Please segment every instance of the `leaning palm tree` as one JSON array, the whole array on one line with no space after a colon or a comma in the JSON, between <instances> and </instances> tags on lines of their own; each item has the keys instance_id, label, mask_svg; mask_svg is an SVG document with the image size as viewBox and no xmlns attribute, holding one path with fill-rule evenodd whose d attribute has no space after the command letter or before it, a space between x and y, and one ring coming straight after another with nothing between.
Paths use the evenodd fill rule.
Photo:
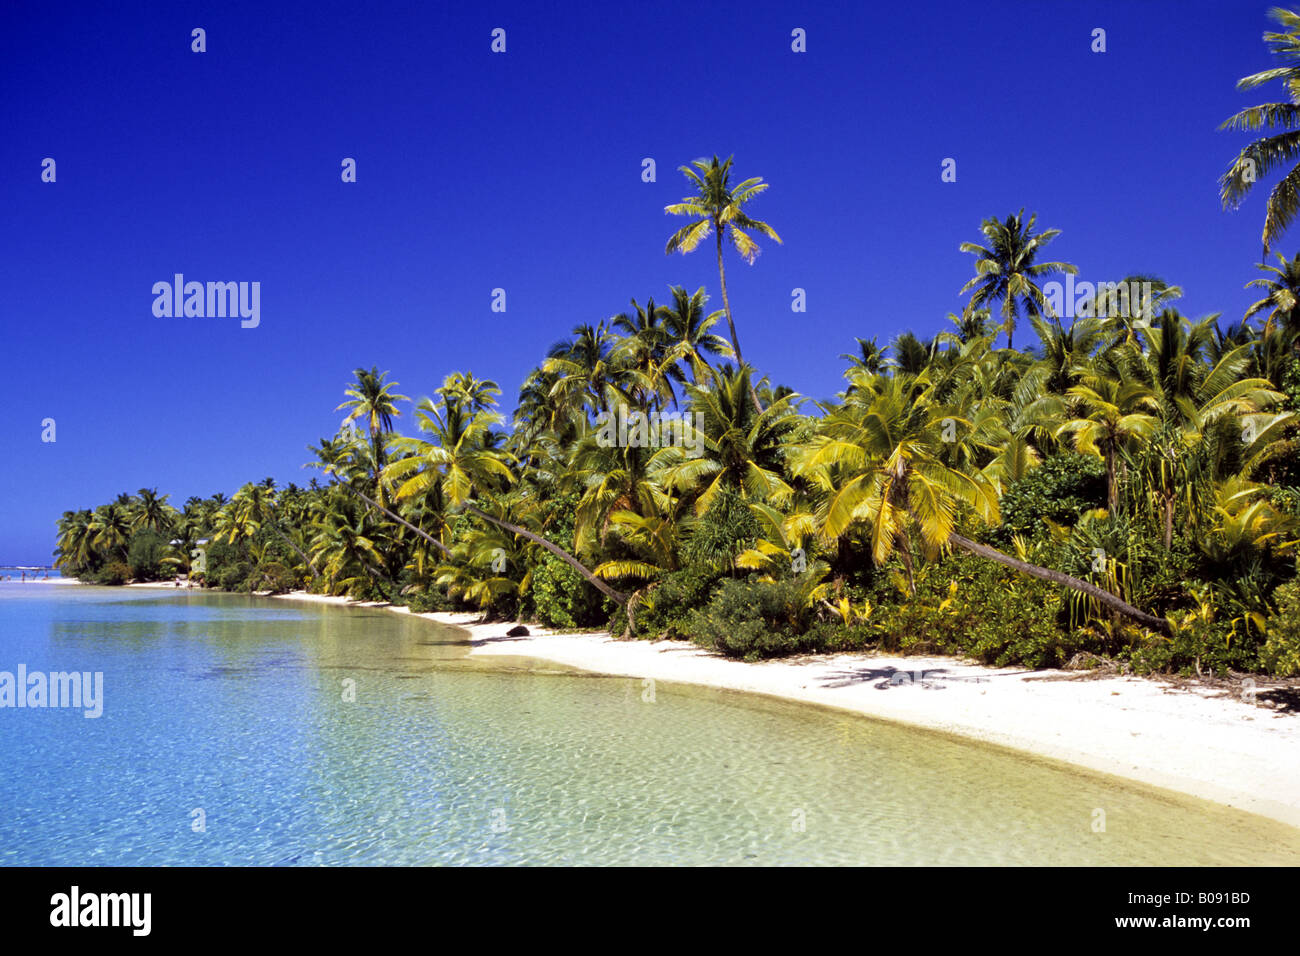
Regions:
<instances>
[{"instance_id":1,"label":"leaning palm tree","mask_svg":"<svg viewBox=\"0 0 1300 956\"><path fill-rule=\"evenodd\" d=\"M732 188L730 181L732 158L722 161L715 155L710 161L698 159L680 169L696 188L696 194L664 208L666 213L693 217L694 221L678 229L670 238L666 246L666 254L691 252L712 233L715 237L716 254L723 300L731 341L738 363L744 364L728 295L722 251L724 235L746 262L752 265L760 250L750 232L760 233L780 243L781 239L769 224L749 217L743 210L743 205L769 187L760 177L749 178ZM751 396L756 408L759 404L757 393L752 391Z\"/></svg>"},{"instance_id":2,"label":"leaning palm tree","mask_svg":"<svg viewBox=\"0 0 1300 956\"><path fill-rule=\"evenodd\" d=\"M1037 214L1031 215L1027 223L1023 221L1023 209L1001 221L995 218L985 219L980 228L988 243L987 247L971 242L962 243L959 250L977 256L976 275L960 291L960 295L975 290L964 311L970 317L979 309L992 307L1000 301L1008 349L1012 348L1016 322L1022 307L1031 318L1052 313L1037 279L1054 274L1077 274L1077 268L1065 262L1035 262L1040 251L1061 233L1059 229L1049 229L1037 234L1033 233Z\"/></svg>"},{"instance_id":3,"label":"leaning palm tree","mask_svg":"<svg viewBox=\"0 0 1300 956\"><path fill-rule=\"evenodd\" d=\"M489 409L471 410L460 391L446 384L438 390L440 403L427 399L419 404L416 417L420 428L434 440L402 436L392 441L394 449L405 455L387 465L381 477L384 484L396 484L395 498L399 502L422 497L436 487L450 508L463 508L465 512L544 548L575 569L598 590L621 605L626 605L627 596L609 586L570 554L546 538L484 510L474 503L477 496L493 496L516 482L513 456L494 447L492 430L502 419Z\"/></svg>"},{"instance_id":4,"label":"leaning palm tree","mask_svg":"<svg viewBox=\"0 0 1300 956\"><path fill-rule=\"evenodd\" d=\"M857 386L847 394L845 404L829 410L814 436L795 451L794 472L824 494L816 515L823 537L840 540L858 526L867 527L874 562L881 563L898 552L912 582L910 537L916 533L929 553L954 547L1018 571L1081 592L1147 626L1166 632L1168 622L1147 613L1089 582L1018 559L957 533L959 510L966 509L974 518L989 522L998 520L998 488L986 472L969 464L951 465L951 444L971 441L976 433L962 409L937 399L929 372L871 377L853 368L846 374Z\"/></svg>"},{"instance_id":5,"label":"leaning palm tree","mask_svg":"<svg viewBox=\"0 0 1300 956\"><path fill-rule=\"evenodd\" d=\"M1265 103L1242 110L1223 122L1219 128L1253 132L1265 129L1280 131L1255 140L1242 148L1220 179L1220 197L1224 208L1236 209L1260 178L1300 157L1300 13L1274 7L1269 14L1286 32L1265 32L1263 38L1282 65L1244 77L1237 82L1237 90L1247 91L1279 79L1286 87L1288 102ZM1262 238L1264 256L1291 224L1300 208L1300 165L1294 165L1273 188L1267 200Z\"/></svg>"}]
</instances>

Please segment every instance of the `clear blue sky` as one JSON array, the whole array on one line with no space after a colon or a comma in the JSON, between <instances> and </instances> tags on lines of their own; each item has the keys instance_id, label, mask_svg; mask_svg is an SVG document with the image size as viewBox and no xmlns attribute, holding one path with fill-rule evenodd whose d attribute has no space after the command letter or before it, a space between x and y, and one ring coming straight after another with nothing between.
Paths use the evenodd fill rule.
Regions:
<instances>
[{"instance_id":1,"label":"clear blue sky","mask_svg":"<svg viewBox=\"0 0 1300 956\"><path fill-rule=\"evenodd\" d=\"M732 255L727 278L746 357L776 380L815 398L834 394L853 338L942 329L974 262L957 245L978 238L980 220L1024 207L1063 233L1050 250L1096 280L1149 271L1185 288L1184 312L1240 317L1260 253L1263 189L1237 214L1220 210L1215 181L1244 137L1215 129L1239 107L1281 95L1238 94L1235 80L1272 64L1261 39L1269 2L945 2L923 5L662 2L650 4L19 3L0 7L0 320L6 403L0 422L0 563L49 563L58 514L150 485L179 503L267 476L305 483L306 445L336 430L341 393L358 364L390 370L406 395L425 396L453 369L499 381L509 410L523 375L575 324L600 320L673 285L706 286L720 308L712 253L665 257L664 242L680 222L662 209L687 193L678 166L707 153L735 154L738 176L762 175L772 186L751 208L781 233L751 268ZM261 282L261 326L242 330L237 319L154 318L152 284L180 272L189 279ZM343 156L358 160L358 183L339 181ZM507 53L489 52L492 28L507 29ZM792 288L807 289L807 314L791 314ZM958 182L940 182L942 158L957 159ZM641 158L657 160L658 182L641 182ZM192 28L207 30L207 53L190 52ZM1092 28L1107 30L1107 53L1090 52ZM492 288L507 289L507 313L490 311ZM57 160L57 183L40 182L43 158ZM41 419L56 419L57 442L41 443ZM793 28L807 30L807 53L790 51Z\"/></svg>"}]
</instances>

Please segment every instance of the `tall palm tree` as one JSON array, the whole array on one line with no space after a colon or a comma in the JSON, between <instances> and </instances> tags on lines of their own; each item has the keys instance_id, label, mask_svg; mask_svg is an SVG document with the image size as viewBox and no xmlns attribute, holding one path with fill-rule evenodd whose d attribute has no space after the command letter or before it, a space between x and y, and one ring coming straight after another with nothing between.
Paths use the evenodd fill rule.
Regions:
<instances>
[{"instance_id":1,"label":"tall palm tree","mask_svg":"<svg viewBox=\"0 0 1300 956\"><path fill-rule=\"evenodd\" d=\"M1242 110L1223 122L1219 128L1251 132L1267 129L1280 131L1255 140L1242 148L1220 179L1220 197L1224 208L1236 209L1259 180L1277 168L1300 158L1300 14L1274 6L1269 15L1284 28L1285 32L1265 32L1263 38L1282 65L1244 77L1237 82L1237 90L1248 91L1276 80L1283 82L1288 98L1287 102L1265 103ZM1265 220L1261 238L1265 256L1290 225L1300 209L1300 165L1293 165L1273 188L1267 200Z\"/></svg>"},{"instance_id":2,"label":"tall palm tree","mask_svg":"<svg viewBox=\"0 0 1300 956\"><path fill-rule=\"evenodd\" d=\"M409 397L392 392L398 382L385 382L388 372L380 373L376 366L368 370L359 367L354 370L355 383L344 392L350 398L338 406L336 410L351 409L344 422L364 420L369 436L376 475L385 462L384 437L393 429L393 418L400 415L395 403L399 401L409 401Z\"/></svg>"},{"instance_id":3,"label":"tall palm tree","mask_svg":"<svg viewBox=\"0 0 1300 956\"><path fill-rule=\"evenodd\" d=\"M977 256L976 275L960 291L960 295L975 290L964 311L967 316L982 308L990 309L1000 301L1008 349L1013 348L1013 336L1022 305L1028 316L1035 317L1051 311L1037 280L1054 274L1077 274L1077 267L1063 262L1036 262L1037 256L1060 233L1060 229L1048 229L1035 235L1036 213L1025 223L1023 209L1001 221L992 217L983 221L981 228L988 247L971 242L962 243L959 250Z\"/></svg>"},{"instance_id":4,"label":"tall palm tree","mask_svg":"<svg viewBox=\"0 0 1300 956\"><path fill-rule=\"evenodd\" d=\"M750 218L742 209L745 204L768 188L761 177L752 177L732 187L730 180L733 158L722 161L715 154L712 160L697 159L679 168L696 189L696 195L685 197L681 202L665 206L666 213L693 217L694 221L678 229L670 238L666 246L666 254L691 252L712 233L715 237L716 256L724 305L732 346L739 364L744 362L728 296L722 250L724 235L746 262L752 265L760 250L751 232L760 233L780 243L781 239L768 223ZM755 406L759 404L756 391L751 393Z\"/></svg>"}]
</instances>

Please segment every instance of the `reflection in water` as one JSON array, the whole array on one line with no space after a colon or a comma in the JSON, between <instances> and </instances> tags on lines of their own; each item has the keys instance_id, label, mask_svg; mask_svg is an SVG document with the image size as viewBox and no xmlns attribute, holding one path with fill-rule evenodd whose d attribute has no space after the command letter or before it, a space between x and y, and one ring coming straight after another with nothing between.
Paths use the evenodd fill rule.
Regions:
<instances>
[{"instance_id":1,"label":"reflection in water","mask_svg":"<svg viewBox=\"0 0 1300 956\"><path fill-rule=\"evenodd\" d=\"M650 704L638 679L597 677L523 658L473 659L456 631L380 609L345 609L240 596L37 586L0 591L0 668L103 670L106 708L98 721L61 711L1 711L0 864L618 863L623 864L1208 864L1300 862L1300 831L1237 811L1051 762L835 711L748 695L659 683ZM1105 832L1093 832L1096 810L1105 812Z\"/></svg>"}]
</instances>

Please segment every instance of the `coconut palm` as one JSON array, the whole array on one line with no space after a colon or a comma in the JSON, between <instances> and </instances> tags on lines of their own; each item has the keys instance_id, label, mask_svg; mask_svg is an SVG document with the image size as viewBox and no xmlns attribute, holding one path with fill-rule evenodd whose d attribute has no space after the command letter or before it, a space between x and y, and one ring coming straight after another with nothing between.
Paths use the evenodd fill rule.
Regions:
<instances>
[{"instance_id":1,"label":"coconut palm","mask_svg":"<svg viewBox=\"0 0 1300 956\"><path fill-rule=\"evenodd\" d=\"M698 159L679 169L694 186L696 193L664 208L666 213L692 217L694 221L678 229L670 238L666 246L666 254L691 252L712 233L715 237L716 255L724 306L732 346L738 363L744 363L727 290L723 252L724 237L751 266L761 250L751 233L760 233L780 243L781 239L768 223L750 218L742 207L769 187L759 176L747 179L733 187L730 181L733 157L722 162L716 154L711 160ZM751 396L757 408L758 398L755 391Z\"/></svg>"},{"instance_id":2,"label":"coconut palm","mask_svg":"<svg viewBox=\"0 0 1300 956\"><path fill-rule=\"evenodd\" d=\"M727 340L709 330L725 315L724 309L706 313L707 297L703 285L690 295L682 286L672 286L671 290L673 304L664 308L664 325L669 341L667 357L674 362L684 363L690 368L692 384L708 384L712 379L713 373L710 358L731 357L735 354Z\"/></svg>"},{"instance_id":3,"label":"coconut palm","mask_svg":"<svg viewBox=\"0 0 1300 956\"><path fill-rule=\"evenodd\" d=\"M141 488L138 493L132 525L133 529L149 529L159 533L164 533L170 530L176 517L176 511L167 502L169 495L158 496L157 489Z\"/></svg>"},{"instance_id":4,"label":"coconut palm","mask_svg":"<svg viewBox=\"0 0 1300 956\"><path fill-rule=\"evenodd\" d=\"M1240 111L1223 122L1219 128L1253 133L1266 129L1279 131L1255 140L1242 148L1220 179L1220 197L1224 208L1236 209L1260 179L1300 158L1300 14L1274 6L1269 15L1282 26L1285 32L1265 32L1263 38L1281 65L1241 78L1236 85L1239 91L1251 90L1277 80L1283 84L1289 101L1260 104ZM1300 206L1300 165L1293 165L1274 186L1267 200L1265 220L1261 239L1265 256L1292 223Z\"/></svg>"},{"instance_id":5,"label":"coconut palm","mask_svg":"<svg viewBox=\"0 0 1300 956\"><path fill-rule=\"evenodd\" d=\"M393 440L393 448L406 456L389 463L382 476L382 482L396 486L395 498L400 501L424 495L437 486L450 507L463 509L468 513L539 545L569 564L596 588L622 605L627 597L597 577L569 553L545 538L501 517L486 512L472 501L476 495L492 495L515 483L516 477L510 466L516 461L509 453L493 447L492 428L501 422L499 414L486 410L471 411L460 392L445 385L437 391L441 401L423 400L416 414L420 429L434 440L400 437Z\"/></svg>"},{"instance_id":6,"label":"coconut palm","mask_svg":"<svg viewBox=\"0 0 1300 956\"><path fill-rule=\"evenodd\" d=\"M369 436L373 458L375 475L383 467L385 460L384 438L393 428L393 418L400 415L395 402L411 400L406 396L392 392L398 383L385 381L388 371L380 373L376 366L368 370L359 367L354 370L355 383L344 392L350 399L337 406L336 410L351 409L344 422L363 421Z\"/></svg>"},{"instance_id":7,"label":"coconut palm","mask_svg":"<svg viewBox=\"0 0 1300 956\"><path fill-rule=\"evenodd\" d=\"M1021 572L1083 593L1147 626L1165 631L1168 623L1085 581L1008 555L956 532L959 509L966 508L975 520L992 521L998 517L998 490L995 482L979 468L949 466L947 444L972 440L973 430L958 408L936 399L929 373L868 377L857 369L847 374L856 380L843 405L829 409L812 437L795 452L794 472L818 488L824 496L817 513L823 536L837 540L863 524L868 530L873 562L880 564L897 552L904 562L910 590L915 588L910 539L914 533L928 552L954 547Z\"/></svg>"},{"instance_id":8,"label":"coconut palm","mask_svg":"<svg viewBox=\"0 0 1300 956\"><path fill-rule=\"evenodd\" d=\"M1275 328L1279 328L1289 335L1300 333L1300 311L1296 308L1300 299L1300 252L1290 260L1278 253L1274 253L1281 267L1260 263L1255 266L1260 271L1273 274L1276 278L1261 277L1252 280L1246 284L1246 288L1257 286L1264 290L1264 297L1252 304L1247 310L1243 318L1247 321L1257 315L1266 314L1267 318L1263 327L1263 337L1269 337Z\"/></svg>"},{"instance_id":9,"label":"coconut palm","mask_svg":"<svg viewBox=\"0 0 1300 956\"><path fill-rule=\"evenodd\" d=\"M712 386L687 386L692 416L703 425L702 445L706 453L692 458L681 446L662 449L662 478L669 487L678 492L696 492L695 506L697 514L705 513L723 488L738 490L750 501L783 503L790 500L793 491L784 478L786 441L802 421L798 412L799 395L788 394L760 409L747 399L753 390L748 366L737 369L725 366L718 371Z\"/></svg>"},{"instance_id":10,"label":"coconut palm","mask_svg":"<svg viewBox=\"0 0 1300 956\"><path fill-rule=\"evenodd\" d=\"M840 357L850 362L856 367L860 368L872 375L881 373L886 368L886 355L889 348L879 346L874 337L869 340L859 337L855 337L858 347L858 353L841 353Z\"/></svg>"},{"instance_id":11,"label":"coconut palm","mask_svg":"<svg viewBox=\"0 0 1300 956\"><path fill-rule=\"evenodd\" d=\"M1078 413L1058 427L1057 437L1073 435L1076 450L1101 457L1106 465L1108 509L1113 512L1119 505L1119 488L1117 466L1123 446L1131 439L1151 436L1157 424L1160 406L1153 391L1141 381L1129 380L1094 370L1083 374L1080 384L1071 387L1066 394L1078 404Z\"/></svg>"},{"instance_id":12,"label":"coconut palm","mask_svg":"<svg viewBox=\"0 0 1300 956\"><path fill-rule=\"evenodd\" d=\"M1036 213L1024 222L1024 208L1002 221L992 217L983 221L981 229L988 246L970 242L962 243L959 250L977 256L976 275L959 291L962 295L974 290L964 312L969 317L982 308L990 309L1000 302L1008 349L1013 348L1013 334L1022 306L1029 317L1050 314L1051 310L1037 280L1055 274L1078 274L1075 266L1062 262L1036 262L1038 255L1060 233L1060 229L1049 229L1034 234Z\"/></svg>"},{"instance_id":13,"label":"coconut palm","mask_svg":"<svg viewBox=\"0 0 1300 956\"><path fill-rule=\"evenodd\" d=\"M128 505L121 503L121 495L117 501L95 509L89 524L92 545L106 561L125 561L132 530L132 517Z\"/></svg>"}]
</instances>

